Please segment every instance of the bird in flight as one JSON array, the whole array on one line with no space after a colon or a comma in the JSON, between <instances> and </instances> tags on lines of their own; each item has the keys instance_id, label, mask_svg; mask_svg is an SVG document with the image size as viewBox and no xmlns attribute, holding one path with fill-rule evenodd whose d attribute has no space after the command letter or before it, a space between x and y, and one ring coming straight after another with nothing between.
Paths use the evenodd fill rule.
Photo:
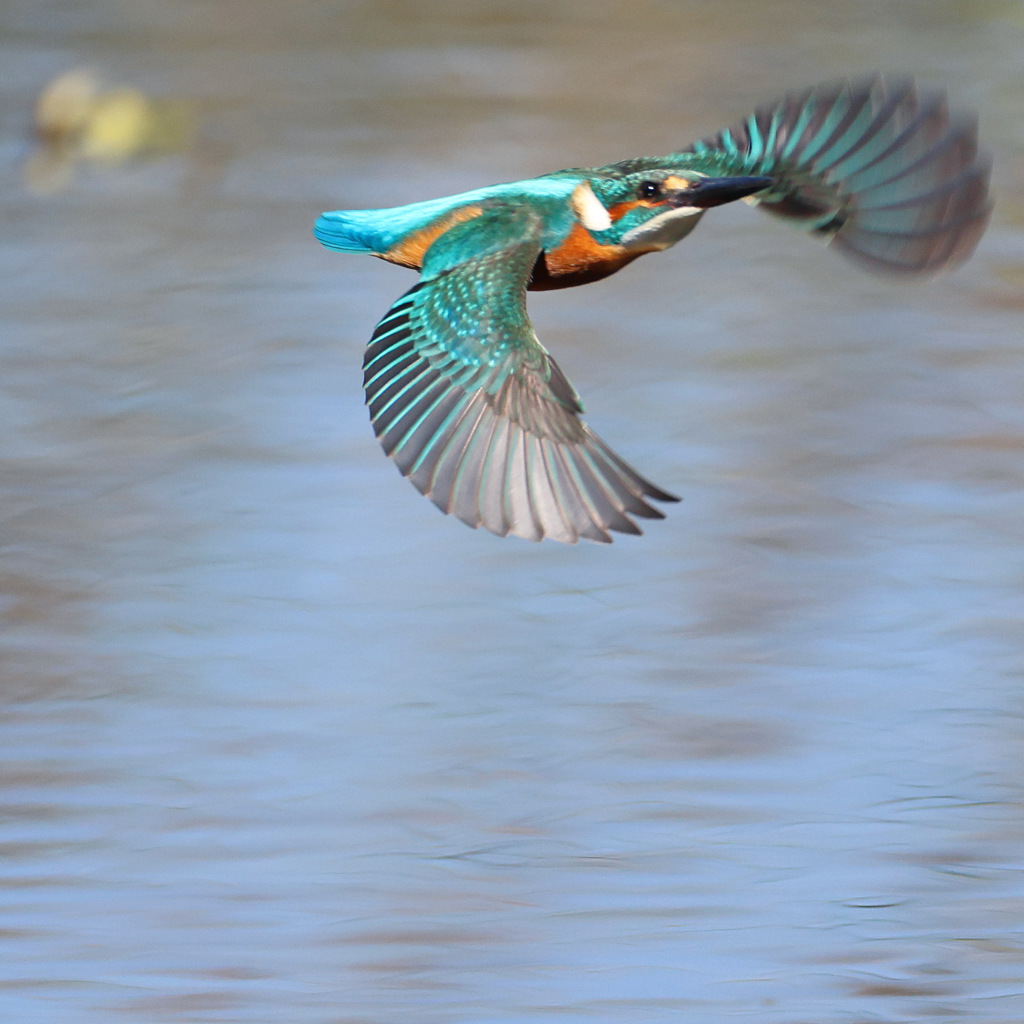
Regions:
<instances>
[{"instance_id":1,"label":"bird in flight","mask_svg":"<svg viewBox=\"0 0 1024 1024\"><path fill-rule=\"evenodd\" d=\"M372 423L385 451L423 494L470 526L529 539L611 541L610 531L639 534L635 518L664 518L652 503L679 500L641 476L585 425L579 396L532 330L526 307L526 291L580 286L607 277L643 254L667 249L688 235L709 208L742 199L821 239L871 270L900 275L927 274L965 261L973 251L989 220L989 164L978 151L976 117L950 114L944 93L918 90L910 79L876 76L792 92L729 128L668 156L632 158L598 168L575 168L396 208L326 212L313 229L322 245L341 252L367 254L420 271L420 281L391 307L372 335L364 360L364 382Z\"/></svg>"}]
</instances>

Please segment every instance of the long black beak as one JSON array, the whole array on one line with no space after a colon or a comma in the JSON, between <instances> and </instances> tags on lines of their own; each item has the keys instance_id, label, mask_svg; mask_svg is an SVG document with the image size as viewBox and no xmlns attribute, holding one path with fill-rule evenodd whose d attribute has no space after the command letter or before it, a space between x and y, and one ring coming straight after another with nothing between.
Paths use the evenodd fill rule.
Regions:
<instances>
[{"instance_id":1,"label":"long black beak","mask_svg":"<svg viewBox=\"0 0 1024 1024\"><path fill-rule=\"evenodd\" d=\"M765 176L701 178L688 188L675 192L670 199L670 205L678 207L689 206L704 209L735 201L762 190L773 184L773 178Z\"/></svg>"}]
</instances>

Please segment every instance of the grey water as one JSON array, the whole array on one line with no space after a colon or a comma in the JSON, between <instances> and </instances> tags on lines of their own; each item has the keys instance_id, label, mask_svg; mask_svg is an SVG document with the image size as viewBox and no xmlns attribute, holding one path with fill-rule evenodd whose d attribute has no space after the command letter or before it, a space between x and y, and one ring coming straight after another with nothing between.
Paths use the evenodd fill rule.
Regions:
<instances>
[{"instance_id":1,"label":"grey water","mask_svg":"<svg viewBox=\"0 0 1024 1024\"><path fill-rule=\"evenodd\" d=\"M747 1020L783 1024L1024 1020L1024 16L1019 2L529 2L247 0L8 0L0 5L0 1013L2 1021L420 1024ZM680 148L792 87L876 69L910 72L977 110L994 163L995 217L973 261L954 274L910 285L876 278L749 208L714 210L686 243L591 287L530 297L535 327L583 396L591 426L647 476L685 499L639 537L574 548L499 539L439 515L381 455L362 403L360 359L374 324L415 278L398 267L321 250L309 230L322 209L400 204L553 170ZM74 67L190 106L196 133L187 146L137 159L71 162L55 179L33 179L32 105L48 81Z\"/></svg>"}]
</instances>

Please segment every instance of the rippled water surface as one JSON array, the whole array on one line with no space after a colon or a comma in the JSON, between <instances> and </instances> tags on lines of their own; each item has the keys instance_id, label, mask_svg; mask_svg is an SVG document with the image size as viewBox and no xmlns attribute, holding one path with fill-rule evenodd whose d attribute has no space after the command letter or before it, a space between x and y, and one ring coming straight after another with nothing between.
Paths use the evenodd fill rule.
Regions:
<instances>
[{"instance_id":1,"label":"rippled water surface","mask_svg":"<svg viewBox=\"0 0 1024 1024\"><path fill-rule=\"evenodd\" d=\"M1024 1018L1024 22L1018 2L670 3L314 2L310 0L9 0L0 6L0 274L0 1016L4 1021L451 1024L524 1021L1017 1022ZM585 398L591 424L644 473L686 499L640 538L574 548L497 539L440 516L379 453L362 404L360 354L376 321L414 278L392 265L322 251L309 232L321 209L402 203L556 169L680 147L790 87L876 68L909 71L978 109L995 164L996 216L973 262L955 274L916 286L879 281L746 207L714 211L687 243L594 286L530 299L536 327ZM49 80L77 67L188 106L194 138L144 159L40 166L32 137L32 103Z\"/></svg>"}]
</instances>

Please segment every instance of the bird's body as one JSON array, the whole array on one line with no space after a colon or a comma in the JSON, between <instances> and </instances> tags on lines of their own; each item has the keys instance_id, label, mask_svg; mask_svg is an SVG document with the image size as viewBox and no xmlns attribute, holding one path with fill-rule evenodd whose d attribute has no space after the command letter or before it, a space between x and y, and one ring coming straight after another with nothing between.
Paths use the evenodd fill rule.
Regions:
<instances>
[{"instance_id":1,"label":"bird's body","mask_svg":"<svg viewBox=\"0 0 1024 1024\"><path fill-rule=\"evenodd\" d=\"M526 310L526 290L572 287L605 278L643 254L669 248L691 232L707 208L742 198L820 236L874 270L924 274L966 260L984 229L988 214L988 166L978 155L974 120L951 119L942 94L918 94L910 81L873 78L789 95L730 129L672 155L631 159L599 168L578 168L396 208L326 213L314 229L322 244L339 251L369 254L421 272L421 281L395 304L373 334L364 363L367 398L377 435L404 475L446 512L499 534L575 542L579 537L608 542L610 530L639 533L632 517L663 517L647 500L677 500L637 474L584 425L579 397L532 331Z\"/></svg>"},{"instance_id":2,"label":"bird's body","mask_svg":"<svg viewBox=\"0 0 1024 1024\"><path fill-rule=\"evenodd\" d=\"M624 245L622 238L630 227L642 225L667 201L663 198L635 196L638 186L652 179L646 171L623 174L612 167L571 169L524 181L496 185L440 199L380 210L339 211L322 215L316 227L317 237L330 248L349 253L364 253L420 271L427 251L438 238L461 223L478 218L486 210L504 206L531 208L543 218L542 250L527 284L528 291L577 286L606 277L641 255L667 247L675 242L636 241ZM662 186L665 192L687 189L707 176L694 167L689 178L671 174ZM699 218L696 210L678 215L675 221L689 233ZM768 177L754 182L759 188L770 184ZM741 195L754 190L739 188Z\"/></svg>"}]
</instances>

